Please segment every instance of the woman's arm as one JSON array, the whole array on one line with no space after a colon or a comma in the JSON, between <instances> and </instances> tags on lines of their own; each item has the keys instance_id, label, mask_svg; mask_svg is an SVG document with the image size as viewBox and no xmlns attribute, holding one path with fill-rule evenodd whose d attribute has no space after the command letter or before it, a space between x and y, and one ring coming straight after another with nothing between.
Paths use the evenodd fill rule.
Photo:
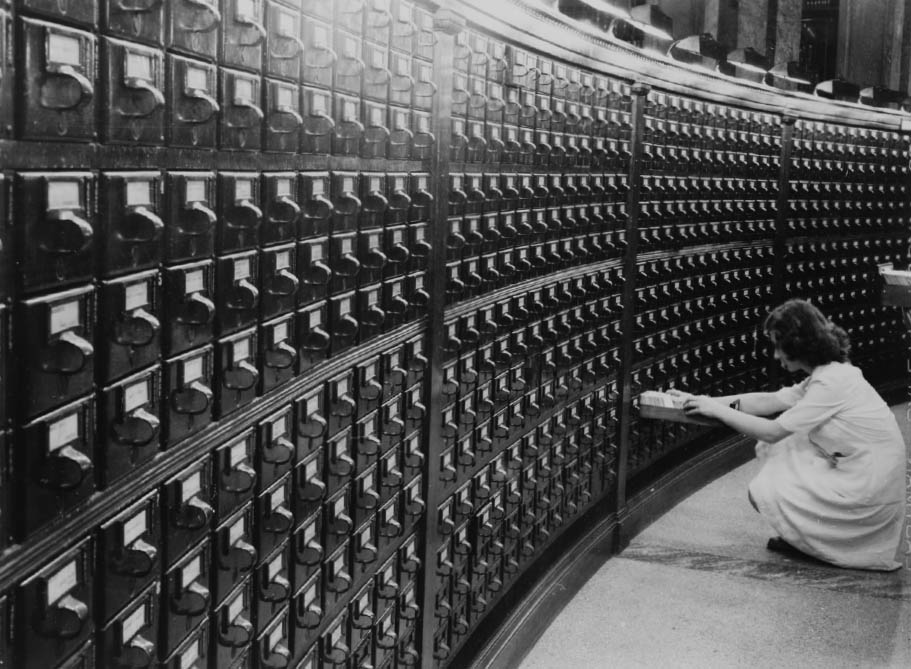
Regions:
<instances>
[{"instance_id":1,"label":"woman's arm","mask_svg":"<svg viewBox=\"0 0 911 669\"><path fill-rule=\"evenodd\" d=\"M776 393L768 392L752 392L742 394L710 398L722 405L729 406L739 400L739 411L755 416L764 416L785 411L791 407L784 403L778 398ZM669 389L667 393L683 398L695 397L694 395L675 389Z\"/></svg>"},{"instance_id":2,"label":"woman's arm","mask_svg":"<svg viewBox=\"0 0 911 669\"><path fill-rule=\"evenodd\" d=\"M755 416L765 416L781 412L787 410L790 406L781 401L777 396L777 394L772 392L752 392L738 395L734 395L715 398L718 402L726 405L730 405L739 400L740 403L739 407L740 411Z\"/></svg>"},{"instance_id":3,"label":"woman's arm","mask_svg":"<svg viewBox=\"0 0 911 669\"><path fill-rule=\"evenodd\" d=\"M787 436L791 433L774 420L752 415L733 408L718 400L705 396L689 396L683 406L685 413L690 414L696 414L717 419L729 427L749 437L770 443L774 443Z\"/></svg>"}]
</instances>

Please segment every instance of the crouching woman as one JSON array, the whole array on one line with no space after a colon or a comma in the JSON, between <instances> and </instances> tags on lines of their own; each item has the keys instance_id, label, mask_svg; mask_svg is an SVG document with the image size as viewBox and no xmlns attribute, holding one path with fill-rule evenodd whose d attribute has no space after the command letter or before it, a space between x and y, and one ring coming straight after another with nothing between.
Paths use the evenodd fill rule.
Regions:
<instances>
[{"instance_id":1,"label":"crouching woman","mask_svg":"<svg viewBox=\"0 0 911 669\"><path fill-rule=\"evenodd\" d=\"M787 371L803 371L808 375L801 383L771 393L761 392L715 398L676 392L685 398L684 411L717 419L733 429L758 440L756 451L761 466L749 486L749 500L779 535L768 542L771 549L796 550L837 566L888 571L902 566L895 559L901 538L905 509L905 482L906 450L899 427L890 408L856 368L848 362L849 342L847 334L807 301L791 299L773 310L764 322L764 330L774 347L774 356ZM781 413L774 419L764 417Z\"/></svg>"}]
</instances>

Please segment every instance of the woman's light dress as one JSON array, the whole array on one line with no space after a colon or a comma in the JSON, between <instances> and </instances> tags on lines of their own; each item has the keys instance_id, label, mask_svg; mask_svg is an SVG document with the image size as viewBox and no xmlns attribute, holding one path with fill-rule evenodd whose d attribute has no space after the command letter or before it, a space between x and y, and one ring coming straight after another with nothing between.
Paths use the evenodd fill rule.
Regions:
<instances>
[{"instance_id":1,"label":"woman's light dress","mask_svg":"<svg viewBox=\"0 0 911 669\"><path fill-rule=\"evenodd\" d=\"M890 571L901 566L895 559L900 540L905 512L905 486L906 448L892 411L854 365L836 362L816 367L805 381L775 393L789 408L775 420L792 434L774 444L759 442L755 450L762 466L748 488L761 513L783 539L803 552L839 566Z\"/></svg>"}]
</instances>

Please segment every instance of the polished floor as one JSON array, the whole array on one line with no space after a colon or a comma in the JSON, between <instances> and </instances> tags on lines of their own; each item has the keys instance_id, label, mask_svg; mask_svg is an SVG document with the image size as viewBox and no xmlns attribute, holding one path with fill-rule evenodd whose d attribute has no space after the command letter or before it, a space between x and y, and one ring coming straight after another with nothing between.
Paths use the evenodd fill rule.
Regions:
<instances>
[{"instance_id":1,"label":"polished floor","mask_svg":"<svg viewBox=\"0 0 911 669\"><path fill-rule=\"evenodd\" d=\"M491 666L525 669L587 668L652 669L720 668L779 669L909 669L911 659L911 526L906 527L906 542L901 551L906 568L889 574L840 569L767 551L765 545L771 530L747 502L745 490L757 464L753 460L697 491L638 535L624 552L609 559L593 547L577 569L554 580L545 596L552 604L538 608L541 620L526 620L525 630L505 641ZM910 445L911 427L903 406L894 408Z\"/></svg>"}]
</instances>

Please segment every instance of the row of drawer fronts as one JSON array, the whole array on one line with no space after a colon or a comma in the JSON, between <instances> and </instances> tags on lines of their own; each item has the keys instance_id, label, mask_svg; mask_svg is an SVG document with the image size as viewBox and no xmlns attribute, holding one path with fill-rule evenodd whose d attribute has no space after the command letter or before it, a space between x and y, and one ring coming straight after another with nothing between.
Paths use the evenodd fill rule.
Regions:
<instances>
[{"instance_id":1,"label":"row of drawer fronts","mask_svg":"<svg viewBox=\"0 0 911 669\"><path fill-rule=\"evenodd\" d=\"M304 597L304 604L300 610L300 614L306 619L304 627L314 627L314 617L318 619L320 608L318 604L320 597L316 593L316 585L320 576L332 582L342 590L346 592L350 589L352 578L348 572L347 561L350 557L342 557L347 555L349 549L348 545L342 545L340 549L336 551L325 561L326 569L320 570L315 578L311 577L314 572L309 571L300 576L306 581L300 591L303 595L306 588L307 592ZM107 526L113 533L113 545L121 545L129 526L130 539L135 543L144 530L148 527L147 523L148 515L143 515L143 521L136 523L141 514L146 514L149 502L153 501L154 495L141 501L132 508L121 514L121 517ZM166 572L175 576L175 585L186 594L187 588L179 584L188 581L195 581L198 575L206 570L209 558L201 559L202 553L207 553L208 545L204 544L197 548L191 548L188 553L179 558ZM48 581L53 580L56 600L52 603L62 602L60 608L67 609L70 603L69 599L62 601L64 596L63 590L70 581L79 581L78 566L68 562L63 568L56 568L68 560L72 560L72 555L56 560L54 568L46 568L32 580L39 581L45 577L49 577ZM282 590L281 584L288 581L279 577L286 558L280 558L281 548L276 552L271 554L268 559L261 563L262 573L255 576L255 578L267 580L261 582L261 586L267 584L266 589L272 588L273 580L278 589ZM420 564L416 559L417 557L415 545L413 540L407 540L398 551L397 564L403 579L406 573L413 574ZM361 616L370 605L370 596L366 589L361 589L355 597L351 598L352 606L351 611L353 616L357 611L357 617ZM313 564L312 556L308 553L313 551L313 531L303 528L298 545L308 555L302 555L308 563ZM377 578L382 580L386 585L378 585L378 594L381 589L388 589L390 577L394 579L395 567L391 561L387 561L383 567L377 570ZM234 590L225 596L222 601L229 605L233 610L233 616L229 616L232 622L238 619L238 609L243 607L234 605L238 599L238 590ZM406 609L414 609L416 603L412 593L410 598L408 588L404 588L399 600L400 611L402 612ZM478 537L488 536L492 533L485 530L491 518L484 515L491 510L488 507L487 512L479 511L479 521L481 522L476 531ZM117 617L122 622L134 615L148 622L148 618L145 614L137 615L133 604L127 604ZM579 490L571 489L566 493L568 497L566 505L567 512L576 513L575 493L584 491L585 483ZM181 644L186 632L194 626L189 625L174 633L178 635L171 641L165 643ZM138 597L133 597L133 602L141 600L152 593L148 591L143 591L144 585L140 585L132 591L133 595L140 593ZM206 593L197 588L190 588L191 592L187 596L194 600L198 599L202 601L206 597ZM464 538L458 539L463 535L464 529L453 528L453 541L464 543ZM553 513L550 522L555 522L556 526L560 526L560 517ZM438 562L437 569L441 568L447 561L445 554ZM271 609L266 607L267 613L265 617L269 618L275 610L274 604ZM243 516L243 511L229 521L237 522L238 516ZM53 597L48 595L47 607L51 605ZM231 534L229 523L225 523L225 529ZM192 572L193 578L186 578L186 572ZM543 526L540 541L545 541ZM288 586L284 586L283 592L289 592ZM140 550L131 544L131 550ZM573 469L572 462L566 466ZM460 548L455 554L462 554ZM141 533L136 537L132 536L138 532ZM337 598L333 601L341 601L341 598ZM198 610L200 607L189 607ZM496 540L490 544L492 548ZM159 591L155 587L155 595ZM171 583L166 578L165 583ZM261 624L263 616L259 617ZM165 639L172 639L166 635ZM219 607L220 612L224 607ZM334 628L334 623L329 627ZM105 626L110 629L110 624ZM474 541L480 542L480 538ZM343 582L337 582L340 578ZM333 628L332 634L336 633ZM361 628L360 624L355 626ZM298 589L292 586L295 591ZM487 521L483 521L486 516ZM355 562L358 557L354 557ZM273 568L273 564L278 566ZM62 590L58 594L57 590ZM357 644L352 642L352 646ZM177 641L178 637L181 641Z\"/></svg>"},{"instance_id":2,"label":"row of drawer fronts","mask_svg":"<svg viewBox=\"0 0 911 669\"><path fill-rule=\"evenodd\" d=\"M170 140L193 146L210 144L212 128L196 128L221 121L222 142L235 148L259 148L263 129L271 148L289 151L287 135L294 134L293 145L299 144L302 125L319 135L331 128L329 97L318 86L333 87L342 97L335 98L336 119L349 127L339 137L362 130L360 96L377 101L381 106L365 105L363 120L379 127L387 126L384 104L388 101L410 108L430 109L435 91L431 63L342 31L336 32L337 55L328 42L285 54L270 48L265 80L260 80L261 57L230 58L232 48L228 45L221 67L129 41L104 37L59 24L23 17L14 36L24 69L20 78L25 114L21 121L21 134L28 138L87 139L95 138L94 112L104 110L104 139L115 142L161 143L164 139L166 110L179 129ZM332 34L316 20L303 25L317 40ZM171 100L165 100L165 74L180 85L171 86ZM96 51L101 44L103 73L97 72ZM9 14L0 11L0 24L12 23ZM101 104L95 89L104 88L105 98ZM375 109L383 110L381 122L375 123ZM287 43L301 45L300 39L281 38ZM217 36L212 31L198 34L210 39ZM298 88L298 81L307 84L302 95ZM416 124L419 133L430 129ZM103 88L95 79L103 78Z\"/></svg>"},{"instance_id":3,"label":"row of drawer fronts","mask_svg":"<svg viewBox=\"0 0 911 669\"><path fill-rule=\"evenodd\" d=\"M429 176L425 173L289 173L221 172L217 180L213 172L173 172L165 176L157 172L103 172L99 188L97 176L88 172L22 172L14 179L0 178L0 216L8 217L14 206L30 213L17 222L12 232L17 241L13 245L22 259L19 282L26 294L91 277L96 273L107 277L157 266L162 260L172 263L291 242L300 239L349 233L349 252L356 250L359 229L365 250L389 251L395 259L400 246L419 255L429 253L425 223L430 213ZM103 193L100 209L95 194ZM1 234L9 234L7 221Z\"/></svg>"},{"instance_id":4,"label":"row of drawer fronts","mask_svg":"<svg viewBox=\"0 0 911 669\"><path fill-rule=\"evenodd\" d=\"M199 3L179 0L170 7L164 2L141 8L104 4L96 0L64 0L52 3L45 0L21 0L20 10L56 20L71 22L90 29L101 28L107 33L138 41L161 45L167 39L167 46L214 57L219 39L223 41L223 58L240 66L258 67L263 54L281 60L298 58L306 48L318 49L332 46L330 24L350 39L363 39L375 44L387 45L409 53L417 47L420 57L426 58L432 42L426 34L432 30L432 14L422 3L409 0L373 0L369 2L345 0L329 4L318 0L308 0L289 3L281 0L206 0ZM343 56L352 55L337 42L338 49Z\"/></svg>"},{"instance_id":5,"label":"row of drawer fronts","mask_svg":"<svg viewBox=\"0 0 911 669\"><path fill-rule=\"evenodd\" d=\"M327 280L299 298L294 291L278 292L285 286L297 287L298 277L284 268L265 281L266 290L261 294L253 271L255 255L243 255L164 270L164 291L156 270L62 292L19 302L9 311L14 319L17 346L35 351L36 359L19 363L21 377L37 379L70 379L66 387L55 390L24 412L31 416L87 389L94 379L103 386L158 361L162 354L169 358L220 339L221 341L258 326L259 333L245 339L250 349L243 358L255 358L260 343L269 366L284 380L311 367L313 363L425 316L429 305L423 270L363 286L349 285L340 290ZM310 266L321 270L329 267L317 260Z\"/></svg>"},{"instance_id":6,"label":"row of drawer fronts","mask_svg":"<svg viewBox=\"0 0 911 669\"><path fill-rule=\"evenodd\" d=\"M360 567L344 544L322 563L313 563L302 531L299 536L284 542L254 569L232 574L233 584L217 602L209 588L217 579L208 573L221 565L213 539L196 544L159 578L141 579L117 595L118 608L101 617L95 609L91 592L113 573L109 566L94 572L95 550L103 550L87 540L43 568L19 587L15 595L19 606L31 612L16 618L18 657L31 666L55 666L80 648L93 629L93 617L97 622L100 661L127 663L133 659L160 657L165 664L186 651L198 625L208 620L218 633L210 647L219 658L232 660L251 644L267 643L270 651L280 640L300 657L316 642L313 631L324 622L325 615L335 611L337 619L325 627L329 634L347 639L367 638L371 630L382 632L390 625L401 632L412 629L418 610L415 579L421 564L416 555L416 534L396 538L378 552L375 576ZM117 561L117 550L111 547L109 556L100 558ZM283 619L281 633L274 635L279 617ZM200 644L203 658L210 649L207 644ZM339 611L339 604L348 599L352 602ZM125 588L123 578L112 589Z\"/></svg>"},{"instance_id":7,"label":"row of drawer fronts","mask_svg":"<svg viewBox=\"0 0 911 669\"><path fill-rule=\"evenodd\" d=\"M426 175L412 175L413 194L406 193L407 174L385 175L365 173L358 188L356 173L334 174L334 202L322 196L329 175L303 176L311 194L302 207L292 197L293 174L268 175L266 186L272 194L269 218L263 221L258 176L244 173L220 174L221 206L217 215L209 206L212 190L206 173L171 174L168 225L162 221L161 182L158 173L107 173L103 222L120 230L118 235L106 235L102 274L107 276L155 265L163 258L173 260L233 252L265 244L277 244L300 238L330 234L339 241L348 232L361 230L349 243L364 246L362 250L395 261L401 247L423 258L428 252L425 228L408 226L408 222L428 216L430 204ZM464 191L461 174L451 176L450 211L466 218L450 222L455 240L498 237L516 237L509 231L541 226L553 234L552 228L609 222L620 227L628 216L625 203L601 205L596 202L602 176L577 178L573 175L538 175L531 190L531 176L486 174L482 191L480 174L468 175ZM84 173L22 173L17 191L28 211L44 211L16 228L19 239L47 239L43 245L19 244L27 252L22 281L25 291L44 289L54 281L72 281L91 276L94 269L96 215L92 211L94 176ZM722 221L775 218L777 206L772 193L737 205L702 200L682 207L679 200L655 201L648 178L638 216L641 226L667 215L720 216ZM789 215L812 217L854 212L858 219L893 221L896 206L904 197L904 187L882 187L866 204L849 206L821 198L791 201ZM497 216L496 212L512 202L540 207ZM742 180L716 179L734 187ZM623 178L614 187L622 193Z\"/></svg>"},{"instance_id":8,"label":"row of drawer fronts","mask_svg":"<svg viewBox=\"0 0 911 669\"><path fill-rule=\"evenodd\" d=\"M100 391L98 395L79 398L23 425L17 432L16 464L32 503L21 519L30 530L64 514L73 504L94 492L96 476L104 487L153 459L161 447L168 448L205 428L213 419L227 416L248 404L257 394L256 385L238 384L243 371L255 382L259 372L246 358L237 361L235 344L256 333L243 334L219 347L222 362L216 367L211 346L168 361L165 366L142 371ZM258 442L265 461L292 460L278 457L284 452L296 462L328 441L332 446L333 463L342 454L385 450L408 438L407 462L422 457L408 434L421 427L426 412L423 402L422 338L418 337L381 355L377 361L367 362L332 378L327 383L301 393L293 404L262 422L258 440L252 431L237 443L246 444L247 462Z\"/></svg>"},{"instance_id":9,"label":"row of drawer fronts","mask_svg":"<svg viewBox=\"0 0 911 669\"><path fill-rule=\"evenodd\" d=\"M162 333L168 360L213 342L216 333L211 325L212 312L209 299L196 293L183 294L174 308L164 310L165 319L188 319L184 323L161 319L162 313L139 306L127 311L104 312L112 326L96 329L95 291L90 285L18 304L15 322L17 346L34 354L20 363L14 377L35 385L20 397L21 416L28 419L90 390L96 381L101 387L160 360ZM211 380L213 372L222 375L245 360L248 373L243 380L230 380L226 387L253 391L254 396L302 373L329 355L336 355L398 323L385 316L382 300L354 299L358 294L352 292L315 302L297 311L264 321L257 327L259 313L236 309L218 321L225 326L216 343L218 362L211 361L198 367ZM425 357L423 338L419 336L406 341L409 365L418 365ZM205 312L210 317L197 322L192 317ZM95 356L96 333L100 354ZM379 298L381 285L371 294ZM262 363L259 372L255 368L258 360ZM426 310L426 300L419 307Z\"/></svg>"}]
</instances>

